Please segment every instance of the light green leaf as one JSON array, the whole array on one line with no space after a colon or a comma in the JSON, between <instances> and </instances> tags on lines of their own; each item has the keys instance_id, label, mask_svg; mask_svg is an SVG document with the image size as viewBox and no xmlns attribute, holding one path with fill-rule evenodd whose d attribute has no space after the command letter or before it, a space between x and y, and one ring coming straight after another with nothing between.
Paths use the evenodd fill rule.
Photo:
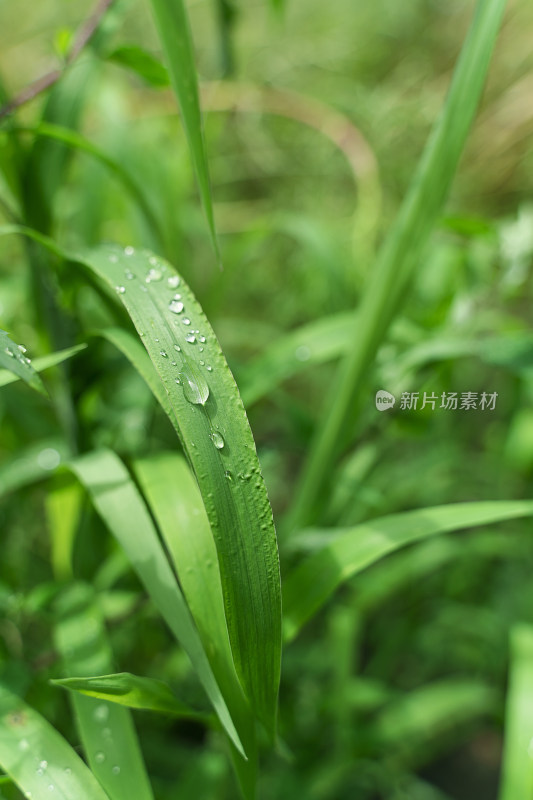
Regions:
<instances>
[{"instance_id":1,"label":"light green leaf","mask_svg":"<svg viewBox=\"0 0 533 800\"><path fill-rule=\"evenodd\" d=\"M7 371L13 376L13 381L20 379L24 380L29 386L46 396L48 394L39 376L26 357L18 345L13 342L5 331L0 330L0 367ZM0 372L0 380L1 382L2 372Z\"/></svg>"},{"instance_id":2,"label":"light green leaf","mask_svg":"<svg viewBox=\"0 0 533 800\"><path fill-rule=\"evenodd\" d=\"M216 255L220 259L215 227L207 153L205 144L202 117L200 107L197 77L194 59L193 46L186 9L182 0L150 0L157 28L163 47L172 85L180 107L182 121L187 138L198 183L201 197Z\"/></svg>"},{"instance_id":3,"label":"light green leaf","mask_svg":"<svg viewBox=\"0 0 533 800\"><path fill-rule=\"evenodd\" d=\"M288 576L283 585L284 611L284 632L287 640L294 638L301 627L329 598L340 584L392 552L413 542L442 533L533 515L533 501L496 501L488 502L451 504L392 515L366 522L349 529L335 529L331 532L332 541L305 560Z\"/></svg>"},{"instance_id":4,"label":"light green leaf","mask_svg":"<svg viewBox=\"0 0 533 800\"><path fill-rule=\"evenodd\" d=\"M49 795L60 800L110 800L88 768L62 736L39 714L5 686L0 683L0 764L25 795L39 800Z\"/></svg>"},{"instance_id":5,"label":"light green leaf","mask_svg":"<svg viewBox=\"0 0 533 800\"><path fill-rule=\"evenodd\" d=\"M155 711L177 717L207 721L210 715L194 710L178 700L166 683L155 679L137 676L126 672L113 674L82 678L76 677L52 680L51 683L76 693L122 706L135 709Z\"/></svg>"},{"instance_id":6,"label":"light green leaf","mask_svg":"<svg viewBox=\"0 0 533 800\"><path fill-rule=\"evenodd\" d=\"M73 357L83 350L87 348L87 344L81 344L63 350L48 354L44 356L35 359L32 363L32 367L35 372L39 373L49 368L57 365ZM20 379L21 375L5 370L0 370L0 387L15 382Z\"/></svg>"},{"instance_id":7,"label":"light green leaf","mask_svg":"<svg viewBox=\"0 0 533 800\"><path fill-rule=\"evenodd\" d=\"M179 580L196 623L210 662L248 756L248 762L244 762L239 754L232 749L233 761L244 796L254 798L257 766L255 728L252 714L237 677L231 651L225 616L217 553L197 483L183 457L175 453L161 453L135 462L134 470L141 488L153 512L178 575Z\"/></svg>"},{"instance_id":8,"label":"light green leaf","mask_svg":"<svg viewBox=\"0 0 533 800\"><path fill-rule=\"evenodd\" d=\"M224 728L238 749L242 752L242 746L182 594L164 553L148 510L122 462L111 451L97 451L82 457L71 463L71 468L88 491L95 507L106 525L125 551L131 563L154 603L170 628L189 656L196 672Z\"/></svg>"},{"instance_id":9,"label":"light green leaf","mask_svg":"<svg viewBox=\"0 0 533 800\"><path fill-rule=\"evenodd\" d=\"M506 708L505 737L502 772L499 800L515 800L519 798L533 797L533 626L524 624L516 624L510 632L511 658L509 683Z\"/></svg>"},{"instance_id":10,"label":"light green leaf","mask_svg":"<svg viewBox=\"0 0 533 800\"><path fill-rule=\"evenodd\" d=\"M77 725L89 764L93 772L112 800L130 800L133 796L139 800L153 800L153 795L130 712L126 709L79 695L73 694L71 698ZM107 639L102 615L96 603L94 589L86 585L76 583L70 585L56 601L57 620L54 639L65 669L70 675L84 675L111 669L112 656Z\"/></svg>"}]
</instances>

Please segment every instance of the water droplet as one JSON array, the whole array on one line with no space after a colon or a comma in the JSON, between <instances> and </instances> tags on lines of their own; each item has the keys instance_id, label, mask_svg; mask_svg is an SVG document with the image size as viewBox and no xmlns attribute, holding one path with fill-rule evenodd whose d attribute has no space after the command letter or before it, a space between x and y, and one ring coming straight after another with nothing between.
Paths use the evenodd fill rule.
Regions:
<instances>
[{"instance_id":1,"label":"water droplet","mask_svg":"<svg viewBox=\"0 0 533 800\"><path fill-rule=\"evenodd\" d=\"M163 350L161 350L160 353L161 356L165 358L168 358L168 354Z\"/></svg>"},{"instance_id":2,"label":"water droplet","mask_svg":"<svg viewBox=\"0 0 533 800\"><path fill-rule=\"evenodd\" d=\"M156 282L162 279L162 273L160 269L151 268L148 272L145 279L145 283Z\"/></svg>"},{"instance_id":3,"label":"water droplet","mask_svg":"<svg viewBox=\"0 0 533 800\"><path fill-rule=\"evenodd\" d=\"M180 284L180 280L179 276L175 275L168 277L167 282L168 286L173 289L178 287Z\"/></svg>"},{"instance_id":4,"label":"water droplet","mask_svg":"<svg viewBox=\"0 0 533 800\"><path fill-rule=\"evenodd\" d=\"M40 768L39 767L36 771L36 773L39 777L43 776L44 772L44 770Z\"/></svg>"},{"instance_id":5,"label":"water droplet","mask_svg":"<svg viewBox=\"0 0 533 800\"><path fill-rule=\"evenodd\" d=\"M177 362L175 361L171 361L171 365L173 366L177 366Z\"/></svg>"},{"instance_id":6,"label":"water droplet","mask_svg":"<svg viewBox=\"0 0 533 800\"><path fill-rule=\"evenodd\" d=\"M188 402L195 404L205 405L209 395L209 388L202 374L193 362L184 364L182 371L179 375L182 383L184 395Z\"/></svg>"},{"instance_id":7,"label":"water droplet","mask_svg":"<svg viewBox=\"0 0 533 800\"><path fill-rule=\"evenodd\" d=\"M112 773L116 775L120 774L121 769L120 766L116 765L115 764L112 768Z\"/></svg>"},{"instance_id":8,"label":"water droplet","mask_svg":"<svg viewBox=\"0 0 533 800\"><path fill-rule=\"evenodd\" d=\"M111 254L109 257L109 261L112 263L116 263L118 260L118 256L114 254Z\"/></svg>"},{"instance_id":9,"label":"water droplet","mask_svg":"<svg viewBox=\"0 0 533 800\"><path fill-rule=\"evenodd\" d=\"M295 351L295 356L297 360L302 361L306 361L310 358L311 352L308 346L298 346Z\"/></svg>"},{"instance_id":10,"label":"water droplet","mask_svg":"<svg viewBox=\"0 0 533 800\"><path fill-rule=\"evenodd\" d=\"M135 252L134 247L130 246L126 246L124 250L125 255L128 256L132 256L134 253Z\"/></svg>"},{"instance_id":11,"label":"water droplet","mask_svg":"<svg viewBox=\"0 0 533 800\"><path fill-rule=\"evenodd\" d=\"M174 344L174 348L177 352L181 352L181 348L178 344Z\"/></svg>"},{"instance_id":12,"label":"water droplet","mask_svg":"<svg viewBox=\"0 0 533 800\"><path fill-rule=\"evenodd\" d=\"M27 352L27 348L24 345L20 344L18 346L19 351L23 354Z\"/></svg>"},{"instance_id":13,"label":"water droplet","mask_svg":"<svg viewBox=\"0 0 533 800\"><path fill-rule=\"evenodd\" d=\"M42 770L46 770L48 766L48 762L46 760L42 760L39 765L39 766Z\"/></svg>"},{"instance_id":14,"label":"water droplet","mask_svg":"<svg viewBox=\"0 0 533 800\"><path fill-rule=\"evenodd\" d=\"M95 754L95 762L99 764L103 763L105 760L105 754L100 751Z\"/></svg>"},{"instance_id":15,"label":"water droplet","mask_svg":"<svg viewBox=\"0 0 533 800\"><path fill-rule=\"evenodd\" d=\"M53 784L49 784L48 786L48 790L50 791L54 791L54 786Z\"/></svg>"},{"instance_id":16,"label":"water droplet","mask_svg":"<svg viewBox=\"0 0 533 800\"><path fill-rule=\"evenodd\" d=\"M159 338L155 338L154 341L158 343L159 342Z\"/></svg>"},{"instance_id":17,"label":"water droplet","mask_svg":"<svg viewBox=\"0 0 533 800\"><path fill-rule=\"evenodd\" d=\"M115 291L119 294L124 294L125 292L126 291L124 286L115 286Z\"/></svg>"},{"instance_id":18,"label":"water droplet","mask_svg":"<svg viewBox=\"0 0 533 800\"><path fill-rule=\"evenodd\" d=\"M10 357L14 357L14 354L12 350L8 347L5 348L5 353Z\"/></svg>"},{"instance_id":19,"label":"water droplet","mask_svg":"<svg viewBox=\"0 0 533 800\"><path fill-rule=\"evenodd\" d=\"M158 264L158 260L157 257L153 256L152 255L149 259L149 263L153 266L155 266Z\"/></svg>"},{"instance_id":20,"label":"water droplet","mask_svg":"<svg viewBox=\"0 0 533 800\"><path fill-rule=\"evenodd\" d=\"M204 350L203 346L202 348L201 346L199 349L200 352L203 352Z\"/></svg>"},{"instance_id":21,"label":"water droplet","mask_svg":"<svg viewBox=\"0 0 533 800\"><path fill-rule=\"evenodd\" d=\"M205 343L206 339L206 337L202 335L199 336L199 340L201 343ZM198 334L198 331L197 332Z\"/></svg>"},{"instance_id":22,"label":"water droplet","mask_svg":"<svg viewBox=\"0 0 533 800\"><path fill-rule=\"evenodd\" d=\"M127 280L132 280L136 277L135 276L129 269L126 269L125 272L125 276Z\"/></svg>"},{"instance_id":23,"label":"water droplet","mask_svg":"<svg viewBox=\"0 0 533 800\"><path fill-rule=\"evenodd\" d=\"M212 366L209 365L206 367L207 371L211 372L212 370Z\"/></svg>"},{"instance_id":24,"label":"water droplet","mask_svg":"<svg viewBox=\"0 0 533 800\"><path fill-rule=\"evenodd\" d=\"M186 335L186 341L191 344L196 342L196 337L194 333L190 333Z\"/></svg>"},{"instance_id":25,"label":"water droplet","mask_svg":"<svg viewBox=\"0 0 533 800\"><path fill-rule=\"evenodd\" d=\"M173 299L176 300L180 300L182 299L182 295L178 293L175 293Z\"/></svg>"},{"instance_id":26,"label":"water droplet","mask_svg":"<svg viewBox=\"0 0 533 800\"><path fill-rule=\"evenodd\" d=\"M99 704L95 709L93 713L95 721L104 722L108 719L109 713L109 707L105 704Z\"/></svg>"},{"instance_id":27,"label":"water droplet","mask_svg":"<svg viewBox=\"0 0 533 800\"><path fill-rule=\"evenodd\" d=\"M169 310L174 313L177 314L182 313L184 309L184 305L183 302L173 299L169 304Z\"/></svg>"},{"instance_id":28,"label":"water droplet","mask_svg":"<svg viewBox=\"0 0 533 800\"><path fill-rule=\"evenodd\" d=\"M225 443L223 438L219 431L214 431L210 436L211 439L216 448L220 450L224 448Z\"/></svg>"},{"instance_id":29,"label":"water droplet","mask_svg":"<svg viewBox=\"0 0 533 800\"><path fill-rule=\"evenodd\" d=\"M205 364L206 363L202 360L199 361L200 366L204 366ZM202 350L202 348L199 349Z\"/></svg>"},{"instance_id":30,"label":"water droplet","mask_svg":"<svg viewBox=\"0 0 533 800\"><path fill-rule=\"evenodd\" d=\"M227 470L224 474L225 474L225 478L231 482L232 480L233 482L233 476L231 472L232 471Z\"/></svg>"},{"instance_id":31,"label":"water droplet","mask_svg":"<svg viewBox=\"0 0 533 800\"><path fill-rule=\"evenodd\" d=\"M187 325L187 326L191 324L191 320L188 318L186 317L182 319L182 324Z\"/></svg>"}]
</instances>

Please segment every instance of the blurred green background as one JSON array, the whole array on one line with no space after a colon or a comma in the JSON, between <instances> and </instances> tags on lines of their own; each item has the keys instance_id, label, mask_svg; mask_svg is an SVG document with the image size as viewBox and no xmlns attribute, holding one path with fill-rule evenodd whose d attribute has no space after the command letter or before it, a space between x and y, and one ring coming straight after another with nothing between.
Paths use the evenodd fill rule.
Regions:
<instances>
[{"instance_id":1,"label":"blurred green background","mask_svg":"<svg viewBox=\"0 0 533 800\"><path fill-rule=\"evenodd\" d=\"M146 3L117 0L95 38L57 87L56 100L74 127L118 165L143 193L159 224L156 232L117 176L87 153L69 150L60 174L29 164L25 197L46 197L51 216L42 225L68 247L108 240L152 247L178 266L208 315L245 398L276 520L283 519L340 352L348 346L342 321L357 305L379 243L391 224L443 100L474 4L455 0L375 0L371 4L349 0L288 0L282 14L262 2L190 2L223 267L218 271L195 187L185 139L170 91L124 66L124 47L141 47L158 58L158 42ZM533 335L531 331L533 232L533 5L525 0L510 1L481 107L444 215L430 242L419 277L376 360L354 442L348 440L319 522L344 527L379 515L454 501L529 498L533 466ZM531 525L528 520L433 541L395 555L344 587L284 655L279 725L286 752L264 757L259 797L325 800L490 800L497 797L511 628L516 621L533 622ZM6 494L0 506L0 665L64 734L73 736L66 699L45 683L58 669L50 641L52 576L45 488L34 479L47 473L45 451L69 452L107 445L126 457L175 446L172 428L138 376L111 346L90 333L108 319L95 289L70 274L53 287L64 324L52 337L37 303L25 245L11 237L0 240L0 323L34 357L72 343L90 343L67 367L77 418L68 421L69 403L52 405L18 384L0 389L0 486ZM105 557L118 558L106 533L87 506L76 545L75 575L100 586L118 668L165 678L185 697L200 695L184 655L177 651L129 571L110 581L98 571ZM136 720L158 798L233 798L236 790L218 738L192 723L176 723L148 714ZM0 73L4 100L60 64L69 40L89 11L75 0L0 3ZM498 392L495 411L395 410L380 415L373 400L378 388L395 392ZM0 129L0 220L10 222L21 214L13 182L17 155ZM280 537L283 574L313 543ZM43 96L18 111L17 124L31 127L38 121ZM63 372L46 373L61 397ZM20 797L7 785L3 797ZM31 130L19 140L29 148Z\"/></svg>"}]
</instances>

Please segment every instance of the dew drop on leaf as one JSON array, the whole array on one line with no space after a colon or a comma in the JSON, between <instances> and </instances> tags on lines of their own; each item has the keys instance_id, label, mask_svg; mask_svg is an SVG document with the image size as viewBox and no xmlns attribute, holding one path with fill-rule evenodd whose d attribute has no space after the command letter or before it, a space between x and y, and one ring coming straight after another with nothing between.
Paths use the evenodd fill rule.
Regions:
<instances>
[{"instance_id":1,"label":"dew drop on leaf","mask_svg":"<svg viewBox=\"0 0 533 800\"><path fill-rule=\"evenodd\" d=\"M192 344L196 342L196 337L194 333L190 333L185 336L187 342Z\"/></svg>"},{"instance_id":2,"label":"dew drop on leaf","mask_svg":"<svg viewBox=\"0 0 533 800\"><path fill-rule=\"evenodd\" d=\"M180 279L177 275L173 275L173 276L168 277L167 282L168 286L173 289L178 287L180 283Z\"/></svg>"},{"instance_id":3,"label":"dew drop on leaf","mask_svg":"<svg viewBox=\"0 0 533 800\"><path fill-rule=\"evenodd\" d=\"M196 405L205 405L209 395L209 387L202 374L192 362L184 365L182 371L179 375L183 389L185 399L189 402Z\"/></svg>"},{"instance_id":4,"label":"dew drop on leaf","mask_svg":"<svg viewBox=\"0 0 533 800\"><path fill-rule=\"evenodd\" d=\"M221 434L217 431L214 431L211 435L210 437L215 447L220 450L224 448L225 443L223 438Z\"/></svg>"},{"instance_id":5,"label":"dew drop on leaf","mask_svg":"<svg viewBox=\"0 0 533 800\"><path fill-rule=\"evenodd\" d=\"M169 304L169 310L174 313L178 314L182 313L184 309L184 305L183 302L173 299Z\"/></svg>"}]
</instances>

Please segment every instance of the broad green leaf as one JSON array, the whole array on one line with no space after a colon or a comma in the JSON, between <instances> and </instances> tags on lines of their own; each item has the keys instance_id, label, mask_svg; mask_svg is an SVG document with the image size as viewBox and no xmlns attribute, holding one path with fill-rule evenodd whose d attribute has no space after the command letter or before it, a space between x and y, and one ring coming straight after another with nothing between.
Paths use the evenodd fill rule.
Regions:
<instances>
[{"instance_id":1,"label":"broad green leaf","mask_svg":"<svg viewBox=\"0 0 533 800\"><path fill-rule=\"evenodd\" d=\"M153 56L145 50L137 46L128 46L130 45L117 48L107 56L108 60L113 62L134 72L150 85L156 87L166 87L170 85L170 81L168 70Z\"/></svg>"},{"instance_id":2,"label":"broad green leaf","mask_svg":"<svg viewBox=\"0 0 533 800\"><path fill-rule=\"evenodd\" d=\"M150 0L156 24L163 48L169 71L171 82L179 104L182 121L187 138L203 205L216 255L220 261L215 225L207 153L205 143L202 117L200 107L197 76L195 65L192 39L187 14L183 0Z\"/></svg>"},{"instance_id":3,"label":"broad green leaf","mask_svg":"<svg viewBox=\"0 0 533 800\"><path fill-rule=\"evenodd\" d=\"M4 685L0 683L0 764L25 795L36 800L51 796L60 800L110 800L91 772L69 744L63 738L42 716Z\"/></svg>"},{"instance_id":4,"label":"broad green leaf","mask_svg":"<svg viewBox=\"0 0 533 800\"><path fill-rule=\"evenodd\" d=\"M29 359L24 355L25 350L13 342L5 331L0 330L0 367L7 371L13 376L13 380L21 379L34 389L47 396L47 392L39 376L31 364Z\"/></svg>"},{"instance_id":5,"label":"broad green leaf","mask_svg":"<svg viewBox=\"0 0 533 800\"><path fill-rule=\"evenodd\" d=\"M169 397L173 412L172 419L197 480L217 547L228 630L237 673L256 713L273 736L275 731L281 654L281 594L278 550L271 509L258 461L254 441L239 393L212 329L188 287L167 262L145 251L136 252L133 247L104 246L78 254L64 253L52 240L30 229L14 225L0 228L0 235L16 233L28 236L62 257L83 264L104 281L125 305Z\"/></svg>"},{"instance_id":6,"label":"broad green leaf","mask_svg":"<svg viewBox=\"0 0 533 800\"><path fill-rule=\"evenodd\" d=\"M155 711L177 717L207 721L210 715L194 710L178 700L167 684L158 680L125 672L121 673L82 678L76 677L52 680L51 683L76 693L122 706L135 709Z\"/></svg>"},{"instance_id":7,"label":"broad green leaf","mask_svg":"<svg viewBox=\"0 0 533 800\"><path fill-rule=\"evenodd\" d=\"M510 637L511 651L510 675L506 706L505 737L501 783L498 800L515 800L519 798L533 797L533 626L524 624L517 624L512 628Z\"/></svg>"},{"instance_id":8,"label":"broad green leaf","mask_svg":"<svg viewBox=\"0 0 533 800\"><path fill-rule=\"evenodd\" d=\"M71 469L88 491L95 507L105 524L121 545L155 605L186 652L224 728L238 749L242 752L242 746L182 594L162 548L148 510L122 462L111 451L96 451L78 459L71 463Z\"/></svg>"},{"instance_id":9,"label":"broad green leaf","mask_svg":"<svg viewBox=\"0 0 533 800\"><path fill-rule=\"evenodd\" d=\"M254 797L257 767L255 729L252 715L237 677L231 651L225 616L217 553L197 483L183 457L175 453L161 453L135 462L134 470L141 488L157 521L212 667L248 756L248 762L244 762L238 753L232 750L233 761L244 797Z\"/></svg>"},{"instance_id":10,"label":"broad green leaf","mask_svg":"<svg viewBox=\"0 0 533 800\"><path fill-rule=\"evenodd\" d=\"M339 368L338 374L333 381L306 465L298 485L286 524L288 531L300 529L320 515L322 495L329 482L335 460L351 434L358 402L364 396L363 387L374 361L375 355L404 299L421 260L431 232L440 216L478 105L505 6L505 0L478 0L475 17L462 49L443 110L436 123L397 218L382 246L370 281L353 319L352 346Z\"/></svg>"},{"instance_id":11,"label":"broad green leaf","mask_svg":"<svg viewBox=\"0 0 533 800\"><path fill-rule=\"evenodd\" d=\"M413 542L442 533L533 515L533 501L496 501L488 502L451 504L383 517L361 524L349 529L333 529L331 543L316 551L291 572L283 584L284 612L284 632L287 640L294 638L301 627L329 598L341 583L390 553Z\"/></svg>"},{"instance_id":12,"label":"broad green leaf","mask_svg":"<svg viewBox=\"0 0 533 800\"><path fill-rule=\"evenodd\" d=\"M81 344L37 358L33 361L31 366L35 372L39 373L49 368L57 365L73 357L83 350L87 348L87 344ZM0 370L0 387L15 382L20 379L21 375L5 370Z\"/></svg>"},{"instance_id":13,"label":"broad green leaf","mask_svg":"<svg viewBox=\"0 0 533 800\"><path fill-rule=\"evenodd\" d=\"M234 662L241 682L258 715L272 734L275 728L281 645L281 600L278 553L272 514L249 425L236 385L212 330L190 290L166 262L147 253L107 246L91 251L77 257L113 288L118 287L118 297L124 304L144 344L169 398L182 445L196 476L218 552L226 617Z\"/></svg>"},{"instance_id":14,"label":"broad green leaf","mask_svg":"<svg viewBox=\"0 0 533 800\"><path fill-rule=\"evenodd\" d=\"M153 800L153 796L131 715L127 709L72 693L71 698L77 725L88 762L94 774L112 800L130 800L132 796L139 800ZM95 593L91 587L81 584L71 584L56 601L56 613L55 642L65 668L68 674L77 676L97 673L111 669L112 656L106 636L102 615L95 601Z\"/></svg>"}]
</instances>

